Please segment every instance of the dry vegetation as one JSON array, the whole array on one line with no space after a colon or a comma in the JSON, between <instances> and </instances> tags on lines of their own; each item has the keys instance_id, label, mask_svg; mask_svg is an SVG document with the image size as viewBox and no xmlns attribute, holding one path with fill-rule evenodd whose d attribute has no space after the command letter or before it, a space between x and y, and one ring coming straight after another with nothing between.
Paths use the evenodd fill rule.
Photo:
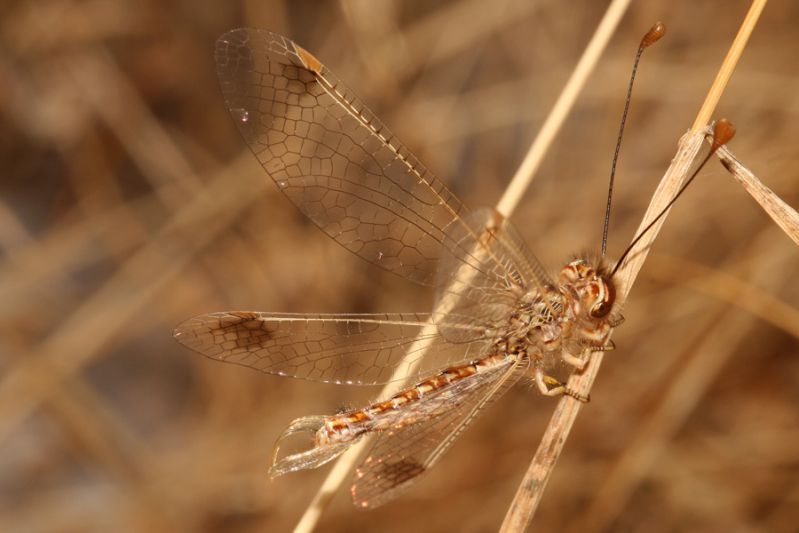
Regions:
<instances>
[{"instance_id":1,"label":"dry vegetation","mask_svg":"<svg viewBox=\"0 0 799 533\"><path fill-rule=\"evenodd\" d=\"M270 482L265 471L273 441L291 419L369 400L376 392L283 379L209 361L182 348L171 339L172 326L191 315L223 309L350 312L428 310L431 294L370 266L340 248L301 216L263 173L234 130L215 81L212 53L215 36L234 26L261 26L289 35L314 53L361 95L405 143L469 205L495 204L600 18L605 3L508 0L501 2L332 2L158 3L35 1L6 2L0 20L0 188L0 531L283 531L291 529L324 478L324 471L303 472ZM799 250L717 162L713 161L672 212L629 298L615 342L550 482L533 529L543 531L795 531L799 513ZM630 239L679 138L691 123L749 3L665 1L632 6L513 218L542 261L554 270L574 253L599 248L606 179L630 63L641 34L656 20L666 21L670 33L644 57L621 159L609 251L618 255ZM400 499L373 512L356 512L343 491L321 519L319 531L494 531L499 525L555 404L520 386L488 410L427 477ZM771 1L718 108L739 127L732 151L789 205L799 206L799 69L797 62L799 7L791 0Z\"/></svg>"}]
</instances>

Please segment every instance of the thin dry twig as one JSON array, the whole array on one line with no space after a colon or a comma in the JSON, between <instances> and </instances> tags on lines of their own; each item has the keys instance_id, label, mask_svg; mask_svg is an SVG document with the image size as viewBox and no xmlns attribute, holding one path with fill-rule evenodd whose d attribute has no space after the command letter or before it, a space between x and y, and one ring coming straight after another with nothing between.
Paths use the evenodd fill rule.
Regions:
<instances>
[{"instance_id":1,"label":"thin dry twig","mask_svg":"<svg viewBox=\"0 0 799 533\"><path fill-rule=\"evenodd\" d=\"M677 153L654 195L636 235L648 226L650 220L662 212L688 175L689 168L699 150L706 131L706 125L730 77L763 8L766 0L754 0L750 9L726 57L690 132L681 139ZM520 485L499 531L506 532L524 531L531 522L556 463L561 453L581 406L571 398L561 398L534 457ZM618 305L623 304L667 215L667 212L636 245L618 273ZM595 379L602 361L602 353L593 354L591 363L584 373L574 373L569 380L569 387L581 394L587 395Z\"/></svg>"},{"instance_id":2,"label":"thin dry twig","mask_svg":"<svg viewBox=\"0 0 799 533\"><path fill-rule=\"evenodd\" d=\"M740 162L727 147L723 147L716 152L719 158L732 175L757 202L794 243L799 244L799 213L786 203L768 187L759 180L755 174Z\"/></svg>"},{"instance_id":3,"label":"thin dry twig","mask_svg":"<svg viewBox=\"0 0 799 533\"><path fill-rule=\"evenodd\" d=\"M613 0L594 35L588 44L572 75L536 138L502 198L495 209L506 217L510 216L530 183L546 152L573 105L578 94L584 85L627 7L630 0ZM294 530L295 533L305 533L313 530L322 514L351 472L371 439L363 438L338 459L307 508ZM432 322L420 332L417 342L413 343L407 352L416 356L426 351L429 341L423 340L432 338L431 333L435 333L437 326ZM381 392L379 397L388 397L405 383L400 376L395 376ZM458 302L448 298L435 310L434 315L447 312L441 306L454 305ZM407 365L398 365L404 377L413 372L407 370Z\"/></svg>"},{"instance_id":4,"label":"thin dry twig","mask_svg":"<svg viewBox=\"0 0 799 533\"><path fill-rule=\"evenodd\" d=\"M716 107L739 60L758 21L767 0L753 0L749 10L731 46L696 118L691 130L696 131L704 127L710 120Z\"/></svg>"}]
</instances>

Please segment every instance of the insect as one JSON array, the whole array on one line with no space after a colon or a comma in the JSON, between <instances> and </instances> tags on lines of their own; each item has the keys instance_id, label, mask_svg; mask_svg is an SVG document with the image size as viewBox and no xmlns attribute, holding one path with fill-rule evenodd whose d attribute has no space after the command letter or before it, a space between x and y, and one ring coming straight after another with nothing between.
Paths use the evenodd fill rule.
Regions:
<instances>
[{"instance_id":1,"label":"insect","mask_svg":"<svg viewBox=\"0 0 799 533\"><path fill-rule=\"evenodd\" d=\"M325 465L368 434L375 438L369 455L356 470L351 492L355 505L370 508L388 501L430 468L479 413L520 379L531 379L542 394L588 400L551 375L561 363L578 370L584 368L593 352L613 349L609 332L623 320L616 308L614 274L602 259L580 258L567 263L553 279L545 271L509 221L490 209L467 210L394 136L319 60L288 38L263 30L235 29L217 40L215 59L226 104L247 144L279 188L303 213L339 244L371 263L414 282L436 287L436 305L430 314L295 314L233 311L200 315L180 324L173 334L183 345L213 359L251 367L267 373L324 382L358 385L384 384L405 375L418 380L394 395L366 406L327 416L308 416L293 421L277 442L298 432L314 435L311 449L283 457L273 456L272 476Z\"/></svg>"}]
</instances>

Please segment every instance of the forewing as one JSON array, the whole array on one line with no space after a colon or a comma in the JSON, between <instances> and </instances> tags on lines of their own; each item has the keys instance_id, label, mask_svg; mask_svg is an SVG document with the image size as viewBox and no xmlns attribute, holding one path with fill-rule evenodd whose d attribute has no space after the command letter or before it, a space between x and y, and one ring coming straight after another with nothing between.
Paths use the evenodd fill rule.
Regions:
<instances>
[{"instance_id":1,"label":"forewing","mask_svg":"<svg viewBox=\"0 0 799 533\"><path fill-rule=\"evenodd\" d=\"M324 382L365 385L382 384L402 377L402 373L395 378L395 370L400 369L413 376L426 375L434 370L473 359L483 352L490 341L484 328L469 325L447 324L447 329L460 331L459 343L450 342L441 335L436 326L430 324L430 314L319 314L315 315L232 311L197 316L182 323L174 331L175 338L185 346L212 359L248 366L267 373ZM410 374L411 368L423 357L420 366Z\"/></svg>"},{"instance_id":2,"label":"forewing","mask_svg":"<svg viewBox=\"0 0 799 533\"><path fill-rule=\"evenodd\" d=\"M236 29L221 36L217 41L215 57L223 94L239 130L265 170L294 204L330 236L350 251L383 268L422 284L432 284L441 245L445 242L447 229L458 220L464 208L457 198L412 155L354 94L311 54L285 37L264 30Z\"/></svg>"},{"instance_id":3,"label":"forewing","mask_svg":"<svg viewBox=\"0 0 799 533\"><path fill-rule=\"evenodd\" d=\"M456 383L452 386L430 393L422 400L405 411L400 410L393 423L395 429L386 430L379 434L368 456L356 470L351 491L353 502L357 507L370 508L378 506L396 497L421 475L432 467L437 460L490 401L497 399L521 377L528 366L527 360L509 359L508 364L493 368L489 371L475 374Z\"/></svg>"}]
</instances>

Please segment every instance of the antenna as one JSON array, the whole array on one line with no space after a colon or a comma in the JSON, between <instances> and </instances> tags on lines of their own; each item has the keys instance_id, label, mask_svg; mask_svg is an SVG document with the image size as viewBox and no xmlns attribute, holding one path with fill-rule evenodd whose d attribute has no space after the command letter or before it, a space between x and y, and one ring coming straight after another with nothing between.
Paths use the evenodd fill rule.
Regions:
<instances>
[{"instance_id":1,"label":"antenna","mask_svg":"<svg viewBox=\"0 0 799 533\"><path fill-rule=\"evenodd\" d=\"M681 187L675 195L663 209L633 240L618 260L610 275L612 277L618 270L624 260L633 248L639 241L670 208L683 193L715 152L722 146L728 143L735 136L735 128L733 124L726 119L719 119L714 126L712 145L708 153L697 168L686 182Z\"/></svg>"},{"instance_id":2,"label":"antenna","mask_svg":"<svg viewBox=\"0 0 799 533\"><path fill-rule=\"evenodd\" d=\"M635 58L629 83L622 117L614 155L612 162L609 182L607 203L604 222L601 249L601 255L606 256L607 242L614 178L624 130L629 109L634 82L640 59L644 50L657 41L666 33L666 27L662 22L658 22L645 34L640 43Z\"/></svg>"}]
</instances>

